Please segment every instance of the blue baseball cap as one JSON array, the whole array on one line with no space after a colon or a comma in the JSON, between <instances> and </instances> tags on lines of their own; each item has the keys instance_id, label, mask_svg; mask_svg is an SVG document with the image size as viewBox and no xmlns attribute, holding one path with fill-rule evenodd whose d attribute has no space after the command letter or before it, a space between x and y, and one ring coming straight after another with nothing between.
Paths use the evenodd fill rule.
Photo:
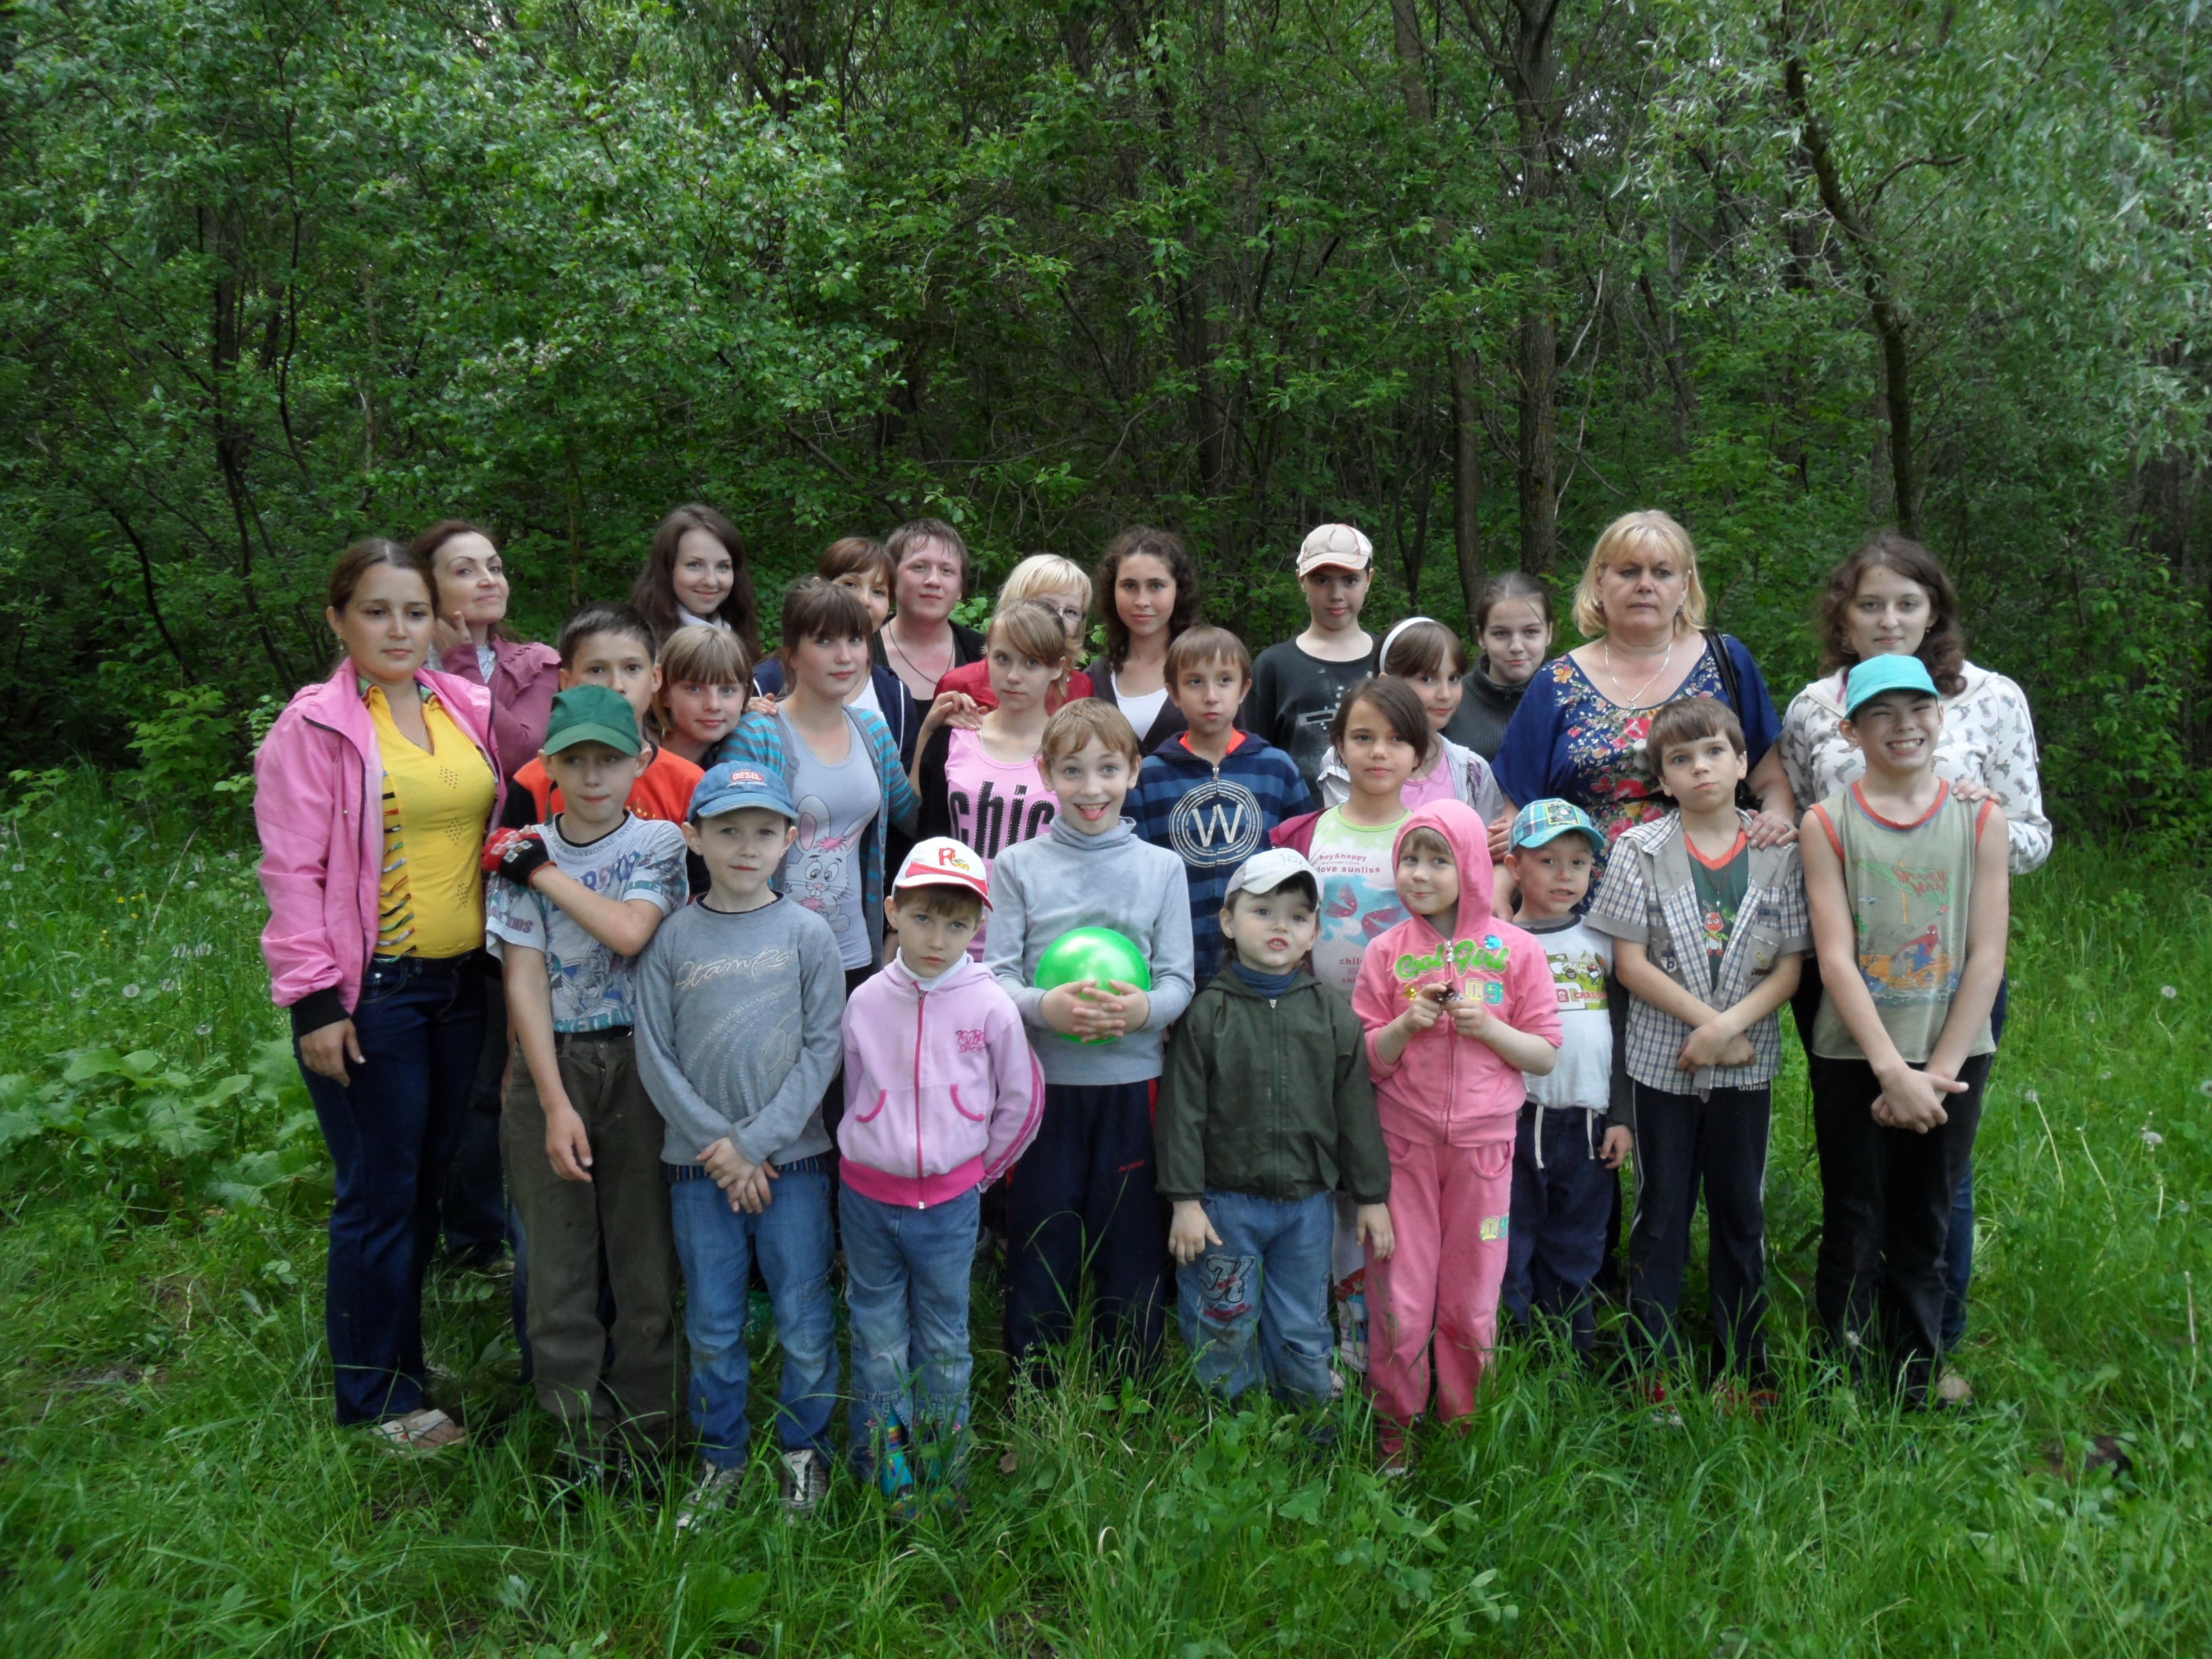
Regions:
<instances>
[{"instance_id":1,"label":"blue baseball cap","mask_svg":"<svg viewBox=\"0 0 2212 1659\"><path fill-rule=\"evenodd\" d=\"M708 769L695 789L689 814L693 822L749 807L770 811L795 823L799 815L782 778L747 762L726 762Z\"/></svg>"},{"instance_id":2,"label":"blue baseball cap","mask_svg":"<svg viewBox=\"0 0 2212 1659\"><path fill-rule=\"evenodd\" d=\"M1539 848L1565 834L1577 831L1589 838L1595 850L1601 856L1606 848L1604 835L1583 810L1562 799L1550 798L1535 800L1520 809L1510 828L1509 848Z\"/></svg>"},{"instance_id":3,"label":"blue baseball cap","mask_svg":"<svg viewBox=\"0 0 2212 1659\"><path fill-rule=\"evenodd\" d=\"M1850 717L1866 702L1886 692L1901 690L1920 693L1933 697L1941 696L1926 666L1917 655L1893 653L1863 659L1846 671L1844 715Z\"/></svg>"}]
</instances>

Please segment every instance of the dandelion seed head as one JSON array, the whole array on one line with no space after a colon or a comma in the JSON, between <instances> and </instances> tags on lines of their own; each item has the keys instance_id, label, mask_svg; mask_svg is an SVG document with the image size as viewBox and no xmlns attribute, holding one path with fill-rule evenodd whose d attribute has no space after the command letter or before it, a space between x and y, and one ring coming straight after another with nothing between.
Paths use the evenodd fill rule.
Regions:
<instances>
[{"instance_id":1,"label":"dandelion seed head","mask_svg":"<svg viewBox=\"0 0 2212 1659\"><path fill-rule=\"evenodd\" d=\"M2142 1139L2146 1147L2155 1148L2162 1145L2164 1138L2161 1133L2151 1128L2146 1127L2140 1132Z\"/></svg>"},{"instance_id":2,"label":"dandelion seed head","mask_svg":"<svg viewBox=\"0 0 2212 1659\"><path fill-rule=\"evenodd\" d=\"M141 994L141 986L133 982L125 985L122 989L121 995L127 1000L137 999Z\"/></svg>"},{"instance_id":3,"label":"dandelion seed head","mask_svg":"<svg viewBox=\"0 0 2212 1659\"><path fill-rule=\"evenodd\" d=\"M2177 987L2170 985L2165 985L2160 988L2160 994L2166 999L2171 1000L2178 998L2179 993Z\"/></svg>"},{"instance_id":4,"label":"dandelion seed head","mask_svg":"<svg viewBox=\"0 0 2212 1659\"><path fill-rule=\"evenodd\" d=\"M212 1024L204 1023L194 1027L195 1035L204 1036L211 1034L213 1028Z\"/></svg>"}]
</instances>

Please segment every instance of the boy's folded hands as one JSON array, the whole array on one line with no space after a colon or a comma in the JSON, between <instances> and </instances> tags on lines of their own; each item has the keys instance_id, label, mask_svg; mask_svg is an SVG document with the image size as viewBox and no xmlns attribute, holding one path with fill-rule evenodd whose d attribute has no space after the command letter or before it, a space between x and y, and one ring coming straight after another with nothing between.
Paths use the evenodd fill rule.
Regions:
<instances>
[{"instance_id":1,"label":"boy's folded hands","mask_svg":"<svg viewBox=\"0 0 2212 1659\"><path fill-rule=\"evenodd\" d=\"M1749 1036L1728 1029L1722 1021L1717 1020L1695 1028L1684 1045L1677 1063L1679 1070L1692 1071L1708 1066L1739 1066L1753 1064L1757 1055Z\"/></svg>"},{"instance_id":2,"label":"boy's folded hands","mask_svg":"<svg viewBox=\"0 0 2212 1659\"><path fill-rule=\"evenodd\" d=\"M1111 989L1101 990L1096 979L1084 979L1057 987L1046 993L1039 1010L1046 1024L1054 1031L1078 1037L1118 1037L1131 1030L1142 1029L1150 1018L1150 1000L1146 993L1131 982L1115 980L1105 982Z\"/></svg>"},{"instance_id":3,"label":"boy's folded hands","mask_svg":"<svg viewBox=\"0 0 2212 1659\"><path fill-rule=\"evenodd\" d=\"M732 1210L753 1214L762 1213L772 1202L771 1182L780 1176L773 1163L755 1164L745 1158L729 1138L724 1137L709 1145L701 1154L701 1164L728 1198Z\"/></svg>"}]
</instances>

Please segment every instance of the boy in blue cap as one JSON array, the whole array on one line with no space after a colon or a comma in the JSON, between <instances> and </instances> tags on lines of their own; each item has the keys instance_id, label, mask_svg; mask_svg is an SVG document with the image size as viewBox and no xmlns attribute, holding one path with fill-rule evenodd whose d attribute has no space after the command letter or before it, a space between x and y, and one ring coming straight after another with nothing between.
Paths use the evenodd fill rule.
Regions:
<instances>
[{"instance_id":1,"label":"boy in blue cap","mask_svg":"<svg viewBox=\"0 0 2212 1659\"><path fill-rule=\"evenodd\" d=\"M1952 1200L1970 1160L1994 1045L1989 1017L2004 971L2008 927L2008 841L2005 815L1994 801L1963 802L1935 769L1944 709L1936 684L1917 656L1888 653L1857 662L1846 676L1842 734L1866 756L1865 776L1806 812L1800 842L1824 994L1808 1057L1823 1190L1823 1225L1815 1275L1816 1304L1831 1343L1855 1371L1875 1361L1912 1407L1924 1403L1940 1342Z\"/></svg>"},{"instance_id":2,"label":"boy in blue cap","mask_svg":"<svg viewBox=\"0 0 2212 1659\"><path fill-rule=\"evenodd\" d=\"M798 813L781 775L741 760L713 766L696 786L684 837L708 869L709 891L665 922L638 969L639 1066L667 1130L661 1151L676 1246L687 1289L686 1327L691 1350L690 1410L704 1466L677 1520L681 1531L724 1507L742 1480L749 1440L748 1279L757 1259L768 1285L784 1359L777 1421L782 1452L777 1471L789 1513L810 1514L827 1492L831 1464L829 1426L840 1386L833 1307L827 1279L832 1258L830 1146L820 1104L841 1058L845 972L830 922L769 885L796 837Z\"/></svg>"},{"instance_id":3,"label":"boy in blue cap","mask_svg":"<svg viewBox=\"0 0 2212 1659\"><path fill-rule=\"evenodd\" d=\"M1633 1146L1626 1098L1614 1091L1614 1020L1624 1005L1613 980L1613 942L1577 915L1604 848L1602 833L1582 809L1561 799L1542 799L1523 806L1512 823L1505 861L1517 884L1516 924L1538 939L1546 953L1558 1002L1563 1042L1553 1072L1530 1079L1516 1128L1504 1306L1517 1322L1540 1313L1563 1322L1574 1351L1587 1361L1595 1345L1592 1283L1604 1258L1609 1211L1620 1168Z\"/></svg>"}]
</instances>

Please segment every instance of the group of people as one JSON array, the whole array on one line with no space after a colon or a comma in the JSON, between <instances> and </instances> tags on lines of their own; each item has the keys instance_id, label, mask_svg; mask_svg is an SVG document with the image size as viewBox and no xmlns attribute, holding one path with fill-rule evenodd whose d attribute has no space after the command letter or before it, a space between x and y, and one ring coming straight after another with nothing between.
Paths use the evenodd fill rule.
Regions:
<instances>
[{"instance_id":1,"label":"group of people","mask_svg":"<svg viewBox=\"0 0 2212 1659\"><path fill-rule=\"evenodd\" d=\"M1425 617L1365 630L1373 549L1352 526L1316 527L1297 556L1310 626L1259 654L1201 617L1198 568L1178 535L1141 526L1116 535L1094 573L1054 554L1017 564L980 634L951 619L971 578L964 541L939 520L837 541L784 597L769 654L740 536L720 513L688 505L663 521L629 603L583 605L550 648L512 638L497 544L461 520L346 550L329 585L337 671L295 696L256 757L268 963L336 1168L326 1313L339 1419L414 1454L465 1440L424 1365L421 1286L436 1249L514 1251L518 1326L533 1389L585 1472L673 1443L682 1389L700 1464L678 1514L690 1527L730 1502L747 1467L750 1285L765 1285L782 1362L775 1416L781 1501L803 1514L830 1490L836 1401L848 1399L848 1460L900 1515L965 1505L970 1279L980 1238L1005 1242L1005 1340L1023 1375L1047 1388L1086 1298L1109 1365L1151 1364L1172 1311L1203 1382L1316 1407L1364 1380L1383 1471L1411 1469L1417 1419L1467 1414L1507 1315L1590 1356L1601 1299L1621 1301L1630 1377L1659 1410L1693 1372L1675 1332L1694 1209L1706 1206L1719 1395L1755 1411L1765 1392L1764 1173L1784 1002L1808 1054L1824 1196L1818 1312L1844 1364L1924 1403L1963 1330L1972 1233L1972 1142L2003 1014L2007 880L2048 855L2032 725L2018 686L1966 660L1955 592L1925 548L1885 532L1836 568L1816 610L1825 668L1778 720L1750 652L1709 627L1692 538L1663 512L1624 514L1595 543L1572 602L1583 645L1555 657L1551 590L1516 572L1485 587L1467 641ZM833 1279L841 1262L852 1381L842 1390ZM1107 648L1078 667L1095 613Z\"/></svg>"}]
</instances>

